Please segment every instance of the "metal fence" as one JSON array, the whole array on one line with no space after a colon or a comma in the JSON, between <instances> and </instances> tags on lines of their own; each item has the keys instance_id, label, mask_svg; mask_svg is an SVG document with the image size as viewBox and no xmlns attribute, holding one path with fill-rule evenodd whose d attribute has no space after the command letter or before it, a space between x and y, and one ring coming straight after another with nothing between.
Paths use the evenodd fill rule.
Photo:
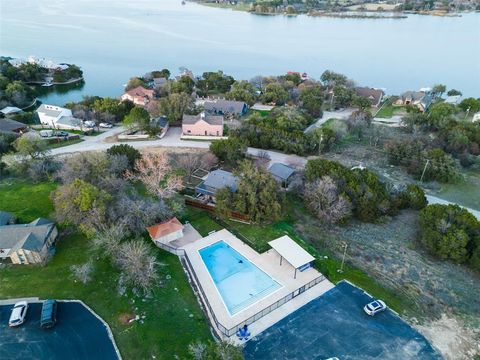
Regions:
<instances>
[{"instance_id":1,"label":"metal fence","mask_svg":"<svg viewBox=\"0 0 480 360\"><path fill-rule=\"evenodd\" d=\"M190 268L189 272L195 280L197 286L203 297L205 305L210 313L211 317L219 331L226 336L229 337L235 334L241 328L245 325L250 325L283 305L292 299L319 283L326 279L322 274L305 285L288 294L274 303L258 312L252 316L230 328L226 328L216 317L215 313L211 307L200 282L197 277L186 252L184 258Z\"/></svg>"},{"instance_id":2,"label":"metal fence","mask_svg":"<svg viewBox=\"0 0 480 360\"><path fill-rule=\"evenodd\" d=\"M167 244L161 243L162 242L155 241L155 245L158 247L171 253L178 256L185 256L186 254L185 250L184 249L176 248Z\"/></svg>"}]
</instances>

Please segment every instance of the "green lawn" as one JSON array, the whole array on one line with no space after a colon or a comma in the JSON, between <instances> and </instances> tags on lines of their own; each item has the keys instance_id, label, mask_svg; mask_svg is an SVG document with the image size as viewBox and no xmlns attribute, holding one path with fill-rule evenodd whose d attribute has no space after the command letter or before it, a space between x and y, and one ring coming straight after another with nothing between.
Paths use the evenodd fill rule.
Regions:
<instances>
[{"instance_id":1,"label":"green lawn","mask_svg":"<svg viewBox=\"0 0 480 360\"><path fill-rule=\"evenodd\" d=\"M199 306L177 257L152 246L152 251L156 253L159 262L166 264L159 269L164 285L156 288L151 297L137 297L128 291L126 296L119 296L117 291L118 271L106 260L98 258L90 252L89 240L79 233L61 236L57 245L57 253L46 267L30 266L12 266L1 269L0 298L32 297L82 300L94 309L111 326L115 339L124 359L169 359L186 357L188 344L197 340L208 341L211 337L204 315ZM55 184L48 183L33 185L25 182L7 186L4 181L0 187L0 209L12 212L18 216L21 221L29 221L39 216L49 216L53 209L49 197L50 192L55 188ZM83 263L90 259L94 264L94 272L91 281L85 285L75 281L71 276L70 265ZM123 313L146 315L144 323L136 322L131 325L123 325L118 317ZM168 281L167 274L171 277Z\"/></svg>"},{"instance_id":2,"label":"green lawn","mask_svg":"<svg viewBox=\"0 0 480 360\"><path fill-rule=\"evenodd\" d=\"M329 251L322 249L315 243L310 243L301 237L295 227L301 220L301 216L310 216L299 199L289 196L287 210L288 215L286 220L267 225L245 224L230 220L217 222L205 211L187 207L188 211L187 215L191 223L203 236L214 230L226 228L251 246L260 253L269 249L268 242L284 235L288 235L309 252L316 258L316 268L332 282L336 283L342 280L347 280L362 288L374 296L382 299L388 303L389 307L400 313L412 308L412 301L383 286L364 272L347 264L344 267L343 274L337 271L341 266L341 260L333 256ZM318 237L326 236L319 232Z\"/></svg>"},{"instance_id":3,"label":"green lawn","mask_svg":"<svg viewBox=\"0 0 480 360\"><path fill-rule=\"evenodd\" d=\"M390 118L394 116L395 115L400 115L404 113L406 113L406 108L403 106L394 106L390 104L391 105L386 105L381 108L375 116L375 117L382 118Z\"/></svg>"}]
</instances>

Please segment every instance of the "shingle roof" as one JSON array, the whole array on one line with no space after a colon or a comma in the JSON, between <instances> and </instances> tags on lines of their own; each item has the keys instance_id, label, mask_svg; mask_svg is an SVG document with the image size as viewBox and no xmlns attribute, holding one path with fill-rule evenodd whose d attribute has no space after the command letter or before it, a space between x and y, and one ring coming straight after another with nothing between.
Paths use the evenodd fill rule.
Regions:
<instances>
[{"instance_id":1,"label":"shingle roof","mask_svg":"<svg viewBox=\"0 0 480 360\"><path fill-rule=\"evenodd\" d=\"M24 124L20 122L10 119L0 119L0 132L9 132L7 133L17 132L28 127Z\"/></svg>"},{"instance_id":2,"label":"shingle roof","mask_svg":"<svg viewBox=\"0 0 480 360\"><path fill-rule=\"evenodd\" d=\"M205 111L212 112L231 113L238 114L242 113L247 103L240 101L226 100L220 99L215 101L205 101L204 106Z\"/></svg>"},{"instance_id":3,"label":"shingle roof","mask_svg":"<svg viewBox=\"0 0 480 360\"><path fill-rule=\"evenodd\" d=\"M206 115L208 114L191 115L183 114L182 124L188 124L192 125L197 123L198 121L202 120L206 122L211 125L223 125L223 120L224 120L223 116L217 115Z\"/></svg>"},{"instance_id":4,"label":"shingle roof","mask_svg":"<svg viewBox=\"0 0 480 360\"><path fill-rule=\"evenodd\" d=\"M288 166L281 163L274 163L269 167L268 171L273 175L283 180L288 180L288 179L295 171L294 169Z\"/></svg>"},{"instance_id":5,"label":"shingle roof","mask_svg":"<svg viewBox=\"0 0 480 360\"><path fill-rule=\"evenodd\" d=\"M359 96L367 99L374 105L378 104L382 98L384 94L383 90L370 88L366 87L355 87L354 90L357 96Z\"/></svg>"},{"instance_id":6,"label":"shingle roof","mask_svg":"<svg viewBox=\"0 0 480 360\"><path fill-rule=\"evenodd\" d=\"M126 91L126 94L128 94L133 97L142 97L153 98L154 91L150 89L147 89L141 86L139 86L137 87Z\"/></svg>"},{"instance_id":7,"label":"shingle roof","mask_svg":"<svg viewBox=\"0 0 480 360\"><path fill-rule=\"evenodd\" d=\"M208 174L206 180L205 178L204 185L212 188L219 189L226 187L229 187L234 193L237 189L238 178L231 173L227 171L221 170L214 170Z\"/></svg>"},{"instance_id":8,"label":"shingle roof","mask_svg":"<svg viewBox=\"0 0 480 360\"><path fill-rule=\"evenodd\" d=\"M0 226L3 226L9 224L12 219L15 219L14 215L10 213L4 211L0 211Z\"/></svg>"},{"instance_id":9,"label":"shingle roof","mask_svg":"<svg viewBox=\"0 0 480 360\"><path fill-rule=\"evenodd\" d=\"M40 218L28 224L6 225L0 227L0 248L7 249L11 249L10 253L19 249L38 251L42 249L52 228L54 227L54 223L46 219Z\"/></svg>"},{"instance_id":10,"label":"shingle roof","mask_svg":"<svg viewBox=\"0 0 480 360\"><path fill-rule=\"evenodd\" d=\"M165 85L168 81L166 78L162 77L158 78L154 78L153 81L154 86L156 87Z\"/></svg>"},{"instance_id":11,"label":"shingle roof","mask_svg":"<svg viewBox=\"0 0 480 360\"><path fill-rule=\"evenodd\" d=\"M178 231L179 230L183 229L183 226L179 220L175 217L171 219L162 223L151 226L146 229L149 233L151 238L153 239L157 239L159 238Z\"/></svg>"}]
</instances>

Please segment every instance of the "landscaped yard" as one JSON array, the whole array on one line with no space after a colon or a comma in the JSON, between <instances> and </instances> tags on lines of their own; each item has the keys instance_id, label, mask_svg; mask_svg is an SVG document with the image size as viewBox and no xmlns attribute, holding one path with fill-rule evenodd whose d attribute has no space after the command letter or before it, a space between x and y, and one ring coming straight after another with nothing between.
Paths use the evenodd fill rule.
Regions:
<instances>
[{"instance_id":1,"label":"landscaped yard","mask_svg":"<svg viewBox=\"0 0 480 360\"><path fill-rule=\"evenodd\" d=\"M387 104L381 108L376 114L375 117L382 118L390 118L394 116L395 115L401 115L405 113L406 113L406 108L403 106L396 106L389 104L388 106Z\"/></svg>"},{"instance_id":2,"label":"landscaped yard","mask_svg":"<svg viewBox=\"0 0 480 360\"><path fill-rule=\"evenodd\" d=\"M235 221L216 221L205 211L187 207L187 215L192 225L204 236L208 234L208 232L221 229L225 227L242 240L246 242L258 252L266 251L269 247L268 242L286 234L292 238L316 257L316 266L318 270L328 277L330 281L336 283L344 279L348 280L375 296L387 302L391 308L400 313L413 306L411 302L394 291L383 286L364 272L345 263L343 273L337 271L341 266L341 260L333 256L331 252L319 246L324 241L329 241L327 234L317 233L318 240L313 243L309 243L303 239L295 228L296 223L301 228L301 216L309 216L300 200L289 196L288 203L288 220L266 225L245 224Z\"/></svg>"},{"instance_id":3,"label":"landscaped yard","mask_svg":"<svg viewBox=\"0 0 480 360\"><path fill-rule=\"evenodd\" d=\"M79 143L85 140L81 139L72 139L70 140L61 140L58 142L49 144L48 147L48 149L53 149L71 145Z\"/></svg>"},{"instance_id":4,"label":"landscaped yard","mask_svg":"<svg viewBox=\"0 0 480 360\"><path fill-rule=\"evenodd\" d=\"M117 284L119 273L107 260L100 259L90 251L89 240L79 233L61 236L57 248L57 253L51 262L45 267L29 266L14 266L1 268L0 299L20 297L32 297L82 300L98 313L111 327L118 346L124 359L172 359L177 356L186 358L188 344L197 340L208 341L211 337L204 315L199 306L177 257L152 246L152 250L156 253L159 262L165 264L160 269L162 285L157 287L151 296L136 296L129 292L123 296L118 295ZM30 221L40 216L49 217L53 209L49 196L50 192L55 188L55 184L45 183L34 185L26 182L9 185L4 181L0 186L0 210L9 211L17 215L22 222ZM71 265L85 263L88 259L94 262L94 271L91 282L84 285L73 278L70 269ZM143 320L125 326L120 319L123 314L146 316Z\"/></svg>"}]
</instances>

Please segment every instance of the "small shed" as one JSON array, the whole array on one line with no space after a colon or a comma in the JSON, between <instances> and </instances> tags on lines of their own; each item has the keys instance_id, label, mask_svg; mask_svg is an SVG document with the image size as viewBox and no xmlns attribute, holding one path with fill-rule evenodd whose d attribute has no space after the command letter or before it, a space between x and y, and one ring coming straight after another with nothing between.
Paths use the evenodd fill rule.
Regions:
<instances>
[{"instance_id":1,"label":"small shed","mask_svg":"<svg viewBox=\"0 0 480 360\"><path fill-rule=\"evenodd\" d=\"M178 239L184 236L183 231L183 226L179 220L175 216L169 220L149 227L147 229L151 238L154 242L167 243Z\"/></svg>"},{"instance_id":2,"label":"small shed","mask_svg":"<svg viewBox=\"0 0 480 360\"><path fill-rule=\"evenodd\" d=\"M268 170L278 182L280 182L284 187L288 187L288 184L291 177L295 172L295 169L292 168L282 163L272 163L268 169Z\"/></svg>"},{"instance_id":3,"label":"small shed","mask_svg":"<svg viewBox=\"0 0 480 360\"><path fill-rule=\"evenodd\" d=\"M280 264L281 266L284 258L295 270L294 273L294 278L296 278L297 270L302 272L306 270L312 266L312 262L316 259L293 240L289 236L285 235L275 240L269 242L269 244L280 256Z\"/></svg>"},{"instance_id":4,"label":"small shed","mask_svg":"<svg viewBox=\"0 0 480 360\"><path fill-rule=\"evenodd\" d=\"M0 110L0 114L1 113L4 115L8 115L12 114L21 113L22 111L23 110L17 107L8 106Z\"/></svg>"}]
</instances>

